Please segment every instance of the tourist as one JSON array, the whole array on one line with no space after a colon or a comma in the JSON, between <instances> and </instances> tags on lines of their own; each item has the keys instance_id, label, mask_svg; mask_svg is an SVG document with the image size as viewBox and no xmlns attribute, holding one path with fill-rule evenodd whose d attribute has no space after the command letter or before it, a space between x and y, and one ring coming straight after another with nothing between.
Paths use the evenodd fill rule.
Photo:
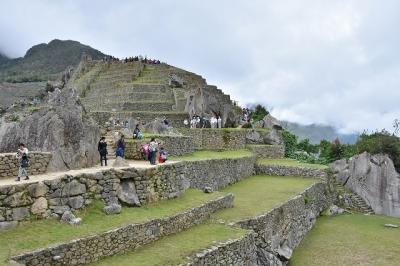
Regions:
<instances>
[{"instance_id":1,"label":"tourist","mask_svg":"<svg viewBox=\"0 0 400 266\"><path fill-rule=\"evenodd\" d=\"M150 161L149 150L149 144L146 143L146 144L141 145L140 151L142 156L143 160Z\"/></svg>"},{"instance_id":2,"label":"tourist","mask_svg":"<svg viewBox=\"0 0 400 266\"><path fill-rule=\"evenodd\" d=\"M139 124L136 124L133 134L133 138L136 139L142 139L143 137L143 133L140 131Z\"/></svg>"},{"instance_id":3,"label":"tourist","mask_svg":"<svg viewBox=\"0 0 400 266\"><path fill-rule=\"evenodd\" d=\"M16 181L20 181L21 177L25 176L25 179L23 180L29 180L29 177L27 173L26 169L29 165L28 150L23 143L20 143L19 146L16 157L18 158L19 164L19 169L18 176L16 180Z\"/></svg>"},{"instance_id":4,"label":"tourist","mask_svg":"<svg viewBox=\"0 0 400 266\"><path fill-rule=\"evenodd\" d=\"M98 149L100 156L101 166L103 166L103 160L105 164L106 167L107 165L107 153L108 155L107 148L107 144L105 138L106 137L101 137L100 141L98 143Z\"/></svg>"},{"instance_id":5,"label":"tourist","mask_svg":"<svg viewBox=\"0 0 400 266\"><path fill-rule=\"evenodd\" d=\"M210 121L211 124L211 128L216 128L217 126L217 119L213 116Z\"/></svg>"},{"instance_id":6,"label":"tourist","mask_svg":"<svg viewBox=\"0 0 400 266\"><path fill-rule=\"evenodd\" d=\"M189 123L188 119L184 119L183 123L186 128L189 124Z\"/></svg>"},{"instance_id":7,"label":"tourist","mask_svg":"<svg viewBox=\"0 0 400 266\"><path fill-rule=\"evenodd\" d=\"M156 161L158 148L159 144L156 141L154 137L152 137L150 142L149 145L149 154L150 162L152 165L156 165Z\"/></svg>"},{"instance_id":8,"label":"tourist","mask_svg":"<svg viewBox=\"0 0 400 266\"><path fill-rule=\"evenodd\" d=\"M218 128L222 128L222 120L220 116L218 116L217 122Z\"/></svg>"},{"instance_id":9,"label":"tourist","mask_svg":"<svg viewBox=\"0 0 400 266\"><path fill-rule=\"evenodd\" d=\"M160 149L160 150L158 159L159 163L164 163L166 162L168 158L168 154L162 146Z\"/></svg>"},{"instance_id":10,"label":"tourist","mask_svg":"<svg viewBox=\"0 0 400 266\"><path fill-rule=\"evenodd\" d=\"M124 135L121 135L121 136L117 143L116 156L117 157L122 157L123 159L124 155L125 147Z\"/></svg>"}]
</instances>

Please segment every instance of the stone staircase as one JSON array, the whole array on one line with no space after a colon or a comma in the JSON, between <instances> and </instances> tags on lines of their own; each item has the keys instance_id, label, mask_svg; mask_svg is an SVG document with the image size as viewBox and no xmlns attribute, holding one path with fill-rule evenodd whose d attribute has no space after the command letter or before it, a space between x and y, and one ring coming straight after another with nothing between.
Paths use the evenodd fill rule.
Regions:
<instances>
[{"instance_id":1,"label":"stone staircase","mask_svg":"<svg viewBox=\"0 0 400 266\"><path fill-rule=\"evenodd\" d=\"M357 194L352 192L347 189L340 183L334 180L333 184L337 192L342 198L344 202L344 206L346 206L346 209L350 211L353 210L366 214L374 214L374 213L373 209L369 206L363 198Z\"/></svg>"},{"instance_id":2,"label":"stone staircase","mask_svg":"<svg viewBox=\"0 0 400 266\"><path fill-rule=\"evenodd\" d=\"M114 131L110 130L111 131L107 131L106 135L104 136L106 139L107 147L108 157L111 158L113 156L115 156L115 146L114 135Z\"/></svg>"}]
</instances>

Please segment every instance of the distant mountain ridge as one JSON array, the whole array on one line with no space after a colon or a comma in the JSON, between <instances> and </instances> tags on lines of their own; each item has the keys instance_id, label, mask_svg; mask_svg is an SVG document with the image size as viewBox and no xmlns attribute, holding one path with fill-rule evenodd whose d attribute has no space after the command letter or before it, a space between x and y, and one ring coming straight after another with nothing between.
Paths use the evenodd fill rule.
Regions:
<instances>
[{"instance_id":1,"label":"distant mountain ridge","mask_svg":"<svg viewBox=\"0 0 400 266\"><path fill-rule=\"evenodd\" d=\"M104 58L105 54L89 46L81 44L80 42L69 40L61 40L55 39L46 44L44 43L33 46L26 52L25 56L20 58L10 59L0 53L0 81L15 82L46 81L55 77L65 70L70 66L74 66L78 65L84 53L91 56L94 59L99 59Z\"/></svg>"},{"instance_id":2,"label":"distant mountain ridge","mask_svg":"<svg viewBox=\"0 0 400 266\"><path fill-rule=\"evenodd\" d=\"M301 139L309 139L311 143L316 144L325 139L325 140L332 141L337 138L343 143L348 144L354 144L357 140L359 134L342 134L338 133L334 127L330 126L314 124L308 125L303 125L296 123L286 121L282 121L283 127L296 135Z\"/></svg>"}]
</instances>

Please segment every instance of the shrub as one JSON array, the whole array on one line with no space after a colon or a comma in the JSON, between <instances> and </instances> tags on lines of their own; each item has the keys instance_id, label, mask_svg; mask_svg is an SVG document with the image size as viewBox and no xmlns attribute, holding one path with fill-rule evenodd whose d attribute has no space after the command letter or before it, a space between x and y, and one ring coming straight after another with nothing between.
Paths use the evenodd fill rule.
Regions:
<instances>
[{"instance_id":1,"label":"shrub","mask_svg":"<svg viewBox=\"0 0 400 266\"><path fill-rule=\"evenodd\" d=\"M259 104L257 106L256 104L255 110L252 112L251 117L255 123L256 122L262 120L265 116L269 114L269 113L265 107Z\"/></svg>"},{"instance_id":2,"label":"shrub","mask_svg":"<svg viewBox=\"0 0 400 266\"><path fill-rule=\"evenodd\" d=\"M251 123L246 123L242 125L242 128L252 128L252 127Z\"/></svg>"}]
</instances>

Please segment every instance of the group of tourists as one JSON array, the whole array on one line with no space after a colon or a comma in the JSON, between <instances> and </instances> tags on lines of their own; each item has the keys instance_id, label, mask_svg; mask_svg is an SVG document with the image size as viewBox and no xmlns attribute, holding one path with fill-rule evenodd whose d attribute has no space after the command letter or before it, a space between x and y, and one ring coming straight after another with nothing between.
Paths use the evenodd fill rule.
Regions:
<instances>
[{"instance_id":1,"label":"group of tourists","mask_svg":"<svg viewBox=\"0 0 400 266\"><path fill-rule=\"evenodd\" d=\"M241 119L243 123L249 123L251 119L251 112L249 108L243 108L242 110Z\"/></svg>"},{"instance_id":2,"label":"group of tourists","mask_svg":"<svg viewBox=\"0 0 400 266\"><path fill-rule=\"evenodd\" d=\"M126 57L123 61L125 62L123 63L134 62L142 62L148 64L161 64L161 61L159 60L153 59L149 59L146 57L143 58L142 56L137 56L133 57Z\"/></svg>"},{"instance_id":3,"label":"group of tourists","mask_svg":"<svg viewBox=\"0 0 400 266\"><path fill-rule=\"evenodd\" d=\"M222 128L222 120L220 116L217 117L213 116L210 120L211 128Z\"/></svg>"},{"instance_id":4,"label":"group of tourists","mask_svg":"<svg viewBox=\"0 0 400 266\"><path fill-rule=\"evenodd\" d=\"M210 120L204 117L201 117L197 115L193 115L189 122L189 120L185 119L184 122L183 122L185 126L189 126L191 128L222 128L222 120L220 116L212 116Z\"/></svg>"},{"instance_id":5,"label":"group of tourists","mask_svg":"<svg viewBox=\"0 0 400 266\"><path fill-rule=\"evenodd\" d=\"M164 163L168 158L168 152L163 148L161 143L157 142L153 136L149 143L142 144L140 151L143 159L148 160L152 165L156 165L156 160L160 163ZM107 156L108 154L106 138L102 136L98 143L98 151L100 155L100 160L101 166L107 166ZM126 148L125 139L124 135L121 135L116 143L116 147L115 156L125 158L125 149ZM141 131L137 123L133 132L133 139L143 139L144 135Z\"/></svg>"},{"instance_id":6,"label":"group of tourists","mask_svg":"<svg viewBox=\"0 0 400 266\"><path fill-rule=\"evenodd\" d=\"M152 165L157 165L157 159L159 163L164 163L166 162L168 158L168 154L166 150L162 146L162 144L157 142L155 138L153 138L155 137L151 138L150 142L142 145L141 148L141 154L143 159L146 160L150 161L151 166Z\"/></svg>"}]
</instances>

